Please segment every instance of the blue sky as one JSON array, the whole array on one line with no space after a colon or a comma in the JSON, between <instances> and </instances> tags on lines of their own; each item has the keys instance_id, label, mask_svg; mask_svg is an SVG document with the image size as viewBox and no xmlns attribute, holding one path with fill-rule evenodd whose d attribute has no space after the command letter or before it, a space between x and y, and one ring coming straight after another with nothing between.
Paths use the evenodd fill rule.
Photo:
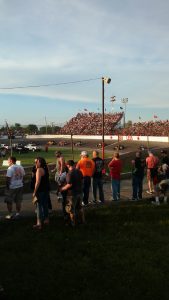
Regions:
<instances>
[{"instance_id":1,"label":"blue sky","mask_svg":"<svg viewBox=\"0 0 169 300\"><path fill-rule=\"evenodd\" d=\"M4 125L5 119L10 124L18 123L23 124L35 123L39 125L45 125L45 119L48 124L55 123L63 123L86 108L90 111L101 111L102 91L101 76L111 77L111 83L105 86L105 106L107 111L120 111L121 98L128 98L126 120L138 121L140 116L143 120L151 120L155 114L161 119L168 119L169 97L169 16L169 0L107 0L103 1L97 0L26 0L0 0L0 125ZM22 86L51 84L90 79L97 79L81 83L36 88L14 89L10 90L2 88ZM110 102L110 97L116 95L116 100L113 109Z\"/></svg>"}]
</instances>

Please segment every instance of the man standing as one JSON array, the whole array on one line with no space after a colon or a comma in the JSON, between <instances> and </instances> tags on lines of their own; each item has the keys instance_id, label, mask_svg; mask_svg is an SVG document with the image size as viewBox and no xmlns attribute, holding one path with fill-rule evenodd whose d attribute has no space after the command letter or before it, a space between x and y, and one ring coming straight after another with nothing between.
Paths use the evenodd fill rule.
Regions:
<instances>
[{"instance_id":1,"label":"man standing","mask_svg":"<svg viewBox=\"0 0 169 300\"><path fill-rule=\"evenodd\" d=\"M89 158L88 155L87 151L82 151L81 154L81 158L78 162L76 166L76 168L80 169L83 175L83 205L88 205L89 194L91 183L91 178L93 175L95 168L95 166L94 161Z\"/></svg>"},{"instance_id":2,"label":"man standing","mask_svg":"<svg viewBox=\"0 0 169 300\"><path fill-rule=\"evenodd\" d=\"M76 169L75 165L73 160L69 160L66 164L68 168L68 172L66 176L66 185L61 188L62 193L63 192L67 191L67 193L66 204L65 209L68 214L70 218L71 225L73 226L77 224L78 222L83 223L84 223L84 214L82 206L83 192L83 176L80 170Z\"/></svg>"},{"instance_id":3,"label":"man standing","mask_svg":"<svg viewBox=\"0 0 169 300\"><path fill-rule=\"evenodd\" d=\"M108 166L110 170L111 181L112 187L112 192L113 200L116 201L120 200L120 178L122 167L122 163L120 159L119 153L117 152L115 152L112 159L108 165Z\"/></svg>"},{"instance_id":4,"label":"man standing","mask_svg":"<svg viewBox=\"0 0 169 300\"><path fill-rule=\"evenodd\" d=\"M141 153L138 151L137 153L136 151L136 155L134 160L132 160L132 189L133 191L132 196L132 200L141 200L142 198L143 184L144 172L145 166L145 162L141 157Z\"/></svg>"},{"instance_id":5,"label":"man standing","mask_svg":"<svg viewBox=\"0 0 169 300\"><path fill-rule=\"evenodd\" d=\"M9 213L6 217L7 219L11 219L13 217L19 217L20 215L22 198L23 194L23 178L25 174L25 172L22 166L18 165L16 165L16 158L12 156L11 155L8 159L8 164L9 166L7 170L6 178L6 182L7 194L5 198L5 202L7 203L7 208ZM13 202L15 202L16 206L16 214L14 215L12 214Z\"/></svg>"},{"instance_id":6,"label":"man standing","mask_svg":"<svg viewBox=\"0 0 169 300\"><path fill-rule=\"evenodd\" d=\"M57 151L55 152L56 160L56 165L54 169L50 171L53 172L51 173L56 172L55 175L55 180L57 184L57 194L58 200L62 200L62 199L64 195L60 193L59 189L61 185L61 178L66 176L66 169L65 160L61 152L62 151Z\"/></svg>"},{"instance_id":7,"label":"man standing","mask_svg":"<svg viewBox=\"0 0 169 300\"><path fill-rule=\"evenodd\" d=\"M150 151L148 151L148 157L146 158L147 174L148 187L149 189L147 191L148 194L153 194L155 185L156 185L156 180L158 168L159 161L158 157L157 157Z\"/></svg>"},{"instance_id":8,"label":"man standing","mask_svg":"<svg viewBox=\"0 0 169 300\"><path fill-rule=\"evenodd\" d=\"M102 173L104 165L104 163L103 159L99 157L99 152L95 150L92 155L93 155L93 160L95 164L95 170L93 174L92 181L93 198L94 203L97 203L97 188L99 191L99 198L98 202L103 203L104 203L103 183L102 180Z\"/></svg>"}]
</instances>

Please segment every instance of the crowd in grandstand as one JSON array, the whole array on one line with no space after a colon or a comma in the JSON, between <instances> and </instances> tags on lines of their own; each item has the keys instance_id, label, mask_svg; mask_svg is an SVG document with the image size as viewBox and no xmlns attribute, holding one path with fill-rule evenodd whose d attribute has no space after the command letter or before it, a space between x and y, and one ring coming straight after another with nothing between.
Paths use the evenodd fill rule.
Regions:
<instances>
[{"instance_id":1,"label":"crowd in grandstand","mask_svg":"<svg viewBox=\"0 0 169 300\"><path fill-rule=\"evenodd\" d=\"M121 119L122 121L123 113L118 113L114 114L110 113L105 113L104 118L105 129L104 131L105 135L116 135L121 134L119 135L142 136L168 136L169 128L169 120L161 121L163 120L154 121L140 122L134 123L129 126L125 126L125 129L119 126ZM102 114L98 113L79 113L66 124L63 128L62 126L60 133L63 134L69 134L71 133L75 135L77 134L86 135L102 135Z\"/></svg>"},{"instance_id":2,"label":"crowd in grandstand","mask_svg":"<svg viewBox=\"0 0 169 300\"><path fill-rule=\"evenodd\" d=\"M169 130L169 120L162 121L160 120L158 121L153 121L143 122L133 123L131 126L124 128L119 129L114 132L114 134L119 134L129 136L127 135L134 136L168 136Z\"/></svg>"},{"instance_id":3,"label":"crowd in grandstand","mask_svg":"<svg viewBox=\"0 0 169 300\"><path fill-rule=\"evenodd\" d=\"M121 124L123 120L124 112L119 112L115 113L104 113L104 135L113 135L140 136L168 136L169 128L169 120L155 120L143 122L132 123L131 121L125 125L125 129ZM69 120L61 129L52 133L58 134L62 134L85 135L101 135L102 133L103 117L102 113L86 112L84 113L79 113L74 117ZM13 128L11 132L13 136L23 136L24 132L23 128L19 129L15 129ZM9 135L8 130L3 126L0 130L0 136ZM37 127L37 129L36 135L38 131Z\"/></svg>"},{"instance_id":4,"label":"crowd in grandstand","mask_svg":"<svg viewBox=\"0 0 169 300\"><path fill-rule=\"evenodd\" d=\"M68 122L66 124L60 131L60 134L69 134L71 133L75 135L80 135L78 134L87 135L101 135L102 133L102 114L100 113L88 112L90 113L79 113ZM123 113L114 113L116 114L109 113L105 113L104 116L105 131L105 135L111 135L114 128L120 121L122 119Z\"/></svg>"}]
</instances>

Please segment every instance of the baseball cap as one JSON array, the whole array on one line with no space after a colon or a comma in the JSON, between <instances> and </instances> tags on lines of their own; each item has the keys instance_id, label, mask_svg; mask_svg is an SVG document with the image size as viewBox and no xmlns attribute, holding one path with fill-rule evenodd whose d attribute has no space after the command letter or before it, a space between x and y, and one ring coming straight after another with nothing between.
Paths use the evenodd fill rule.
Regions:
<instances>
[{"instance_id":1,"label":"baseball cap","mask_svg":"<svg viewBox=\"0 0 169 300\"><path fill-rule=\"evenodd\" d=\"M81 156L87 156L88 155L87 151L82 151L81 154Z\"/></svg>"}]
</instances>

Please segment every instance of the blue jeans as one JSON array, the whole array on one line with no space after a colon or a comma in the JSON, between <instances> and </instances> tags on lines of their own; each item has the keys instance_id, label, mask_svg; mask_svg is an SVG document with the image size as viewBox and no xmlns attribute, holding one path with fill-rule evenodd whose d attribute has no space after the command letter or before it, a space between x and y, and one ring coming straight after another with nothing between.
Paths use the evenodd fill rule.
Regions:
<instances>
[{"instance_id":1,"label":"blue jeans","mask_svg":"<svg viewBox=\"0 0 169 300\"><path fill-rule=\"evenodd\" d=\"M112 192L113 200L117 201L118 200L120 199L120 180L114 179L112 177L112 182L111 180L112 186Z\"/></svg>"},{"instance_id":2,"label":"blue jeans","mask_svg":"<svg viewBox=\"0 0 169 300\"><path fill-rule=\"evenodd\" d=\"M91 183L91 177L87 176L84 176L83 179L83 201L86 206L88 204L89 194Z\"/></svg>"},{"instance_id":3,"label":"blue jeans","mask_svg":"<svg viewBox=\"0 0 169 300\"><path fill-rule=\"evenodd\" d=\"M135 199L142 199L143 182L143 178L142 176L138 176L132 175L132 184L133 192L132 197Z\"/></svg>"},{"instance_id":4,"label":"blue jeans","mask_svg":"<svg viewBox=\"0 0 169 300\"><path fill-rule=\"evenodd\" d=\"M49 192L39 192L37 196L38 200L37 205L37 218L41 220L42 221L43 221L48 218L48 202Z\"/></svg>"},{"instance_id":5,"label":"blue jeans","mask_svg":"<svg viewBox=\"0 0 169 300\"><path fill-rule=\"evenodd\" d=\"M103 203L104 201L103 185L102 178L92 178L92 184L93 198L95 202L97 199L97 188L99 192L99 201L100 199Z\"/></svg>"}]
</instances>

